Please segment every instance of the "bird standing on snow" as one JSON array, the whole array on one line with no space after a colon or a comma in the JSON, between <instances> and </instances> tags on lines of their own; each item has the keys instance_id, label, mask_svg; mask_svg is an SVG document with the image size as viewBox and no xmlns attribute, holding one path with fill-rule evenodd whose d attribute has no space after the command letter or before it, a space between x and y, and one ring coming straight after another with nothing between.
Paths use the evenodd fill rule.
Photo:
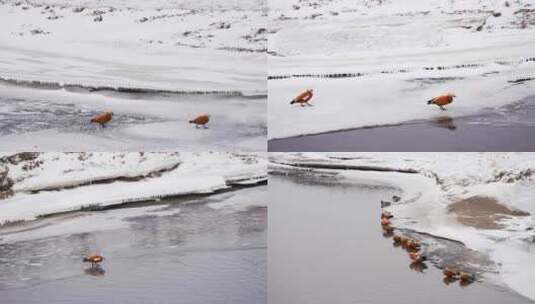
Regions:
<instances>
[{"instance_id":1,"label":"bird standing on snow","mask_svg":"<svg viewBox=\"0 0 535 304\"><path fill-rule=\"evenodd\" d=\"M427 101L428 106L429 105L434 104L438 106L443 110L447 110L444 107L444 106L453 102L453 98L457 96L456 95L452 93L445 93L441 95Z\"/></svg>"},{"instance_id":2,"label":"bird standing on snow","mask_svg":"<svg viewBox=\"0 0 535 304\"><path fill-rule=\"evenodd\" d=\"M92 267L97 267L99 263L101 263L104 259L101 255L95 254L94 254L84 257L83 262L90 262Z\"/></svg>"},{"instance_id":3,"label":"bird standing on snow","mask_svg":"<svg viewBox=\"0 0 535 304\"><path fill-rule=\"evenodd\" d=\"M302 106L309 105L307 106L312 106L309 102L310 100L313 96L313 90L311 89L309 89L304 92L300 94L291 101L290 104L298 103L299 104Z\"/></svg>"},{"instance_id":4,"label":"bird standing on snow","mask_svg":"<svg viewBox=\"0 0 535 304\"><path fill-rule=\"evenodd\" d=\"M196 125L196 129L197 128L200 126L204 126L202 127L207 128L206 124L208 123L210 119L210 115L208 115L204 114L206 115L201 115L192 120L189 121L189 123L192 123Z\"/></svg>"},{"instance_id":5,"label":"bird standing on snow","mask_svg":"<svg viewBox=\"0 0 535 304\"><path fill-rule=\"evenodd\" d=\"M97 123L103 126L111 120L113 116L113 112L109 111L110 112L104 112L95 117L91 119L91 123Z\"/></svg>"}]
</instances>

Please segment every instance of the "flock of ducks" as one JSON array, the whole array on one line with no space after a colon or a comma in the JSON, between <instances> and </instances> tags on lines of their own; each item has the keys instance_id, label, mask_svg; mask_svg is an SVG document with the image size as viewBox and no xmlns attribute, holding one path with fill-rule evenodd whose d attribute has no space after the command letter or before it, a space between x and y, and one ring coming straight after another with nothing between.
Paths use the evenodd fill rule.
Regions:
<instances>
[{"instance_id":1,"label":"flock of ducks","mask_svg":"<svg viewBox=\"0 0 535 304\"><path fill-rule=\"evenodd\" d=\"M427 261L427 257L422 251L422 245L418 241L402 235L393 234L395 229L392 225L391 220L394 216L389 212L382 209L389 206L390 206L392 202L385 201L381 201L381 207L382 211L380 221L383 232L383 236L388 237L392 237L394 247L400 247L406 250L411 261L410 268L417 271L421 272L427 268L424 262ZM474 274L454 268L444 267L442 272L444 277L443 282L448 285L456 281L460 281L461 286L465 286L474 282L476 278ZM392 201L397 202L402 199L398 196L393 196Z\"/></svg>"},{"instance_id":2,"label":"flock of ducks","mask_svg":"<svg viewBox=\"0 0 535 304\"><path fill-rule=\"evenodd\" d=\"M431 99L426 102L429 104L433 104L439 106L442 110L446 110L444 106L452 103L456 95L452 93L445 93ZM308 102L313 98L313 89L308 89L301 93L291 100L290 104L297 104L303 107L306 106L314 106ZM113 112L109 111L106 111L94 117L89 121L92 123L96 123L103 127L112 120L113 116ZM188 122L192 124L195 124L196 128L202 127L207 129L207 125L210 120L210 115L206 114L202 114Z\"/></svg>"},{"instance_id":3,"label":"flock of ducks","mask_svg":"<svg viewBox=\"0 0 535 304\"><path fill-rule=\"evenodd\" d=\"M427 101L427 104L432 105L437 105L441 110L446 110L444 106L449 104L453 102L453 100L456 96L454 93L447 92L433 98ZM307 106L313 106L309 102L313 96L313 89L308 89L301 93L294 98L289 104L298 104L302 106L302 107Z\"/></svg>"},{"instance_id":4,"label":"flock of ducks","mask_svg":"<svg viewBox=\"0 0 535 304\"><path fill-rule=\"evenodd\" d=\"M106 124L112 120L113 116L113 112L109 111L106 111L94 117L89 121L92 123L96 123L100 125L101 127L105 127ZM200 115L195 118L191 120L190 119L188 123L195 124L196 128L202 127L206 129L207 125L210 120L210 115L206 114L202 114L204 115Z\"/></svg>"}]
</instances>

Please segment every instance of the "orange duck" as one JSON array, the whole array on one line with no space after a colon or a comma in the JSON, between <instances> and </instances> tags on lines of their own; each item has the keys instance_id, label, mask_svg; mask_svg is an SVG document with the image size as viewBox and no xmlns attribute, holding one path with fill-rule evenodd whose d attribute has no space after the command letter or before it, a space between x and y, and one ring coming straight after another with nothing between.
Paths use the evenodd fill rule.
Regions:
<instances>
[{"instance_id":1,"label":"orange duck","mask_svg":"<svg viewBox=\"0 0 535 304\"><path fill-rule=\"evenodd\" d=\"M94 254L84 257L83 262L87 262L91 263L91 266L94 267L98 266L98 264L102 262L104 260L103 256L97 254Z\"/></svg>"},{"instance_id":2,"label":"orange duck","mask_svg":"<svg viewBox=\"0 0 535 304\"><path fill-rule=\"evenodd\" d=\"M91 123L97 123L103 126L111 120L113 116L113 112L109 111L108 112L104 112L95 117L91 119Z\"/></svg>"},{"instance_id":3,"label":"orange duck","mask_svg":"<svg viewBox=\"0 0 535 304\"><path fill-rule=\"evenodd\" d=\"M405 244L405 249L410 252L416 252L420 250L421 246L417 241L409 239Z\"/></svg>"},{"instance_id":4,"label":"orange duck","mask_svg":"<svg viewBox=\"0 0 535 304\"><path fill-rule=\"evenodd\" d=\"M291 104L297 103L301 105L302 106L309 105L307 106L312 106L309 102L310 100L313 96L313 90L311 89L309 89L304 92L303 92L294 98L290 103Z\"/></svg>"},{"instance_id":5,"label":"orange duck","mask_svg":"<svg viewBox=\"0 0 535 304\"><path fill-rule=\"evenodd\" d=\"M428 106L429 105L434 104L438 106L443 110L447 110L444 107L444 106L453 102L453 98L457 96L456 95L452 93L445 93L441 95L427 101Z\"/></svg>"},{"instance_id":6,"label":"orange duck","mask_svg":"<svg viewBox=\"0 0 535 304\"><path fill-rule=\"evenodd\" d=\"M196 125L196 129L197 128L200 126L204 126L202 127L207 128L206 124L208 123L210 119L210 115L205 114L199 116L194 119L189 121L189 123L192 123Z\"/></svg>"},{"instance_id":7,"label":"orange duck","mask_svg":"<svg viewBox=\"0 0 535 304\"><path fill-rule=\"evenodd\" d=\"M415 263L421 263L425 261L426 259L427 258L423 255L417 252L409 252L409 256L411 260Z\"/></svg>"},{"instance_id":8,"label":"orange duck","mask_svg":"<svg viewBox=\"0 0 535 304\"><path fill-rule=\"evenodd\" d=\"M452 279L458 279L459 277L459 271L455 269L447 268L449 267L444 267L443 271L443 275L447 278Z\"/></svg>"}]
</instances>

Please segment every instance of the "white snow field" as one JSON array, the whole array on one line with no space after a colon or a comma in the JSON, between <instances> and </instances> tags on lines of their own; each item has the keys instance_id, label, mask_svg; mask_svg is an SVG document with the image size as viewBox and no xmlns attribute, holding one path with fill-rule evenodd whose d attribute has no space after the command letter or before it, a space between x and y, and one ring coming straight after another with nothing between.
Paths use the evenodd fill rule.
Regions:
<instances>
[{"instance_id":1,"label":"white snow field","mask_svg":"<svg viewBox=\"0 0 535 304\"><path fill-rule=\"evenodd\" d=\"M481 0L473 1L451 0L409 1L381 0L285 1L270 1L270 29L268 51L268 108L269 138L279 138L361 127L402 123L413 120L430 119L445 115L455 117L476 114L483 109L492 109L516 102L535 94L535 42L531 37L535 36L535 7L533 2L525 0L511 1ZM425 103L431 98L449 90L458 96L446 112ZM306 88L314 88L313 107L289 106L290 100Z\"/></svg>"},{"instance_id":2,"label":"white snow field","mask_svg":"<svg viewBox=\"0 0 535 304\"><path fill-rule=\"evenodd\" d=\"M112 153L108 152L98 153L25 153L26 159L3 152L1 165L9 169L7 177L13 180L12 195L0 200L0 224L34 219L41 216L89 208L100 208L140 201L157 200L168 197L195 194L206 194L238 185L256 184L267 180L266 159L265 154L231 153L216 152L208 153L168 153L164 152L142 153Z\"/></svg>"},{"instance_id":3,"label":"white snow field","mask_svg":"<svg viewBox=\"0 0 535 304\"><path fill-rule=\"evenodd\" d=\"M215 1L211 0L185 1L162 0L132 1L114 0L110 1L84 0L71 1L41 0L14 1L1 0L0 5L0 69L2 78L21 80L33 80L98 87L102 86L169 90L176 91L228 91L265 92L265 4L263 0L249 0Z\"/></svg>"},{"instance_id":4,"label":"white snow field","mask_svg":"<svg viewBox=\"0 0 535 304\"><path fill-rule=\"evenodd\" d=\"M270 158L270 171L283 171L297 165L304 166L310 172L335 172L339 182L369 185L380 185L394 187L401 191L401 201L395 202L387 209L394 214L393 225L398 228L407 228L417 231L461 241L468 247L488 255L498 266L498 275L487 274L484 278L505 285L534 301L535 293L530 283L535 277L534 236L535 190L535 153L297 153L293 154L271 153ZM529 212L530 216L514 217L506 217L502 223L504 228L494 229L482 229L462 224L448 208L451 204L475 196L495 198L498 202L513 210ZM325 165L333 166L352 167L356 170L322 169ZM394 172L412 170L417 174ZM364 171L363 167L372 171Z\"/></svg>"},{"instance_id":5,"label":"white snow field","mask_svg":"<svg viewBox=\"0 0 535 304\"><path fill-rule=\"evenodd\" d=\"M24 151L167 150L201 151L206 150L237 150L266 151L267 122L266 89L266 28L267 14L265 0L215 1L211 0L189 1L152 0L146 1L82 1L32 0L22 1L0 0L0 131L0 149L6 151L20 150ZM113 111L115 115L108 129L100 129L89 123L91 117L108 110ZM187 122L202 114L211 114L210 129L198 130Z\"/></svg>"}]
</instances>

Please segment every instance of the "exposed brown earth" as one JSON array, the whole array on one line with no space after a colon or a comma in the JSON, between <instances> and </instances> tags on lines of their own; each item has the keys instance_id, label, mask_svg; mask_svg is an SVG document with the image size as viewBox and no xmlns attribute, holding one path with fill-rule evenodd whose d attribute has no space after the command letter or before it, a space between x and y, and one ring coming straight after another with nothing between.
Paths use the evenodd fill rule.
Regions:
<instances>
[{"instance_id":1,"label":"exposed brown earth","mask_svg":"<svg viewBox=\"0 0 535 304\"><path fill-rule=\"evenodd\" d=\"M502 229L506 226L501 222L506 218L529 216L530 214L524 211L511 209L499 202L495 198L482 196L472 196L452 204L448 207L449 211L455 213L459 222L465 225L481 229Z\"/></svg>"}]
</instances>

